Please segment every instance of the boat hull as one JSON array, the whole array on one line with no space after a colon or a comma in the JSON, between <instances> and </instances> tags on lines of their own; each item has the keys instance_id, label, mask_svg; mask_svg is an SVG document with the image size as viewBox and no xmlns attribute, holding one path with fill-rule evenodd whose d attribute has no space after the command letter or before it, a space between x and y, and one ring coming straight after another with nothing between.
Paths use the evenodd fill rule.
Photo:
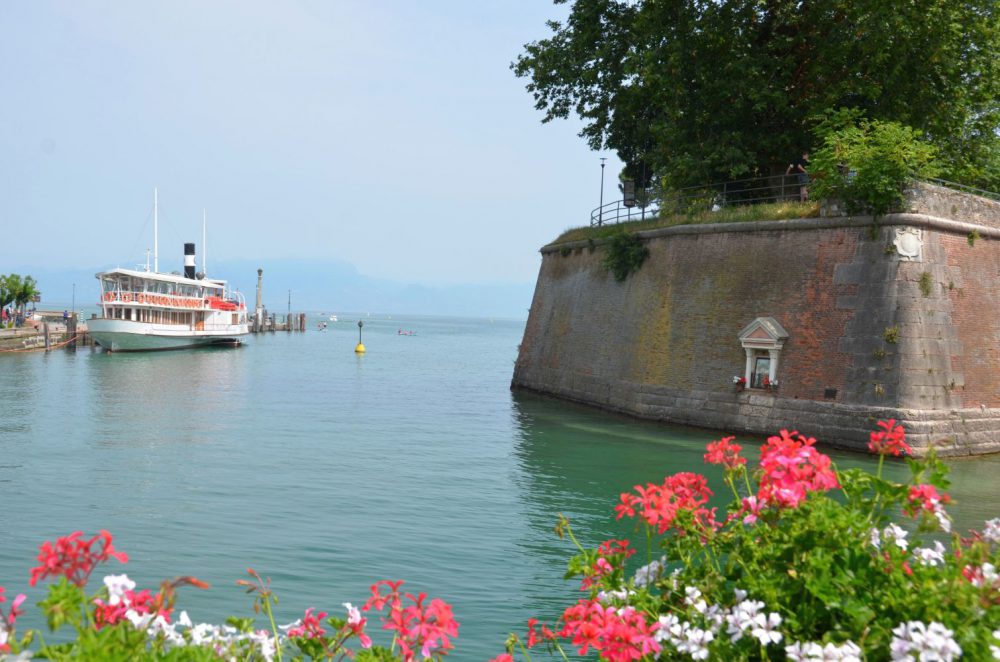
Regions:
<instances>
[{"instance_id":1,"label":"boat hull","mask_svg":"<svg viewBox=\"0 0 1000 662\"><path fill-rule=\"evenodd\" d=\"M238 346L249 332L248 326L244 324L234 325L225 325L209 330L194 330L176 325L161 325L114 319L93 319L88 321L88 333L99 345L112 352L155 351L181 349L211 346Z\"/></svg>"}]
</instances>

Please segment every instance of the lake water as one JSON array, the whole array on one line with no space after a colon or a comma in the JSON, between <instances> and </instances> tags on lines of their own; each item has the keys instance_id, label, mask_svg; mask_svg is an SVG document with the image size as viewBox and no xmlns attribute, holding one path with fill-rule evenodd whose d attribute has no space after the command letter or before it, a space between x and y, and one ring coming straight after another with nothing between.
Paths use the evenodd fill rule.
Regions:
<instances>
[{"instance_id":1,"label":"lake water","mask_svg":"<svg viewBox=\"0 0 1000 662\"><path fill-rule=\"evenodd\" d=\"M386 578L406 580L406 588L450 601L462 626L452 660L483 660L498 654L509 631L522 632L529 615L552 621L578 594L577 583L561 580L572 547L552 533L557 512L566 513L583 543L595 546L609 536L629 536L630 527L613 522L613 506L620 491L683 469L707 472L717 493L723 495L721 474L702 464L703 445L720 434L644 422L508 390L523 322L435 318L364 317L365 356L356 356L357 320L339 321L320 333L313 316L308 332L254 336L240 349L111 355L89 349L0 357L0 499L4 521L0 559L0 582L9 594L28 592L31 608L21 624L38 628L41 623L35 604L45 588L28 589L27 580L40 543L79 529L90 535L107 528L131 562L106 566L108 573L125 571L143 587L155 589L161 579L190 573L213 584L210 590L182 589L177 603L197 621L222 622L227 615L252 615L250 599L234 584L250 566L269 578L280 599L278 622L292 622L309 606L342 615L342 602L363 603L372 582ZM961 530L1000 514L1000 456L953 462L953 513ZM839 465L874 466L867 457L831 452ZM905 466L894 462L889 472L904 476ZM375 618L372 634L386 645Z\"/></svg>"}]
</instances>

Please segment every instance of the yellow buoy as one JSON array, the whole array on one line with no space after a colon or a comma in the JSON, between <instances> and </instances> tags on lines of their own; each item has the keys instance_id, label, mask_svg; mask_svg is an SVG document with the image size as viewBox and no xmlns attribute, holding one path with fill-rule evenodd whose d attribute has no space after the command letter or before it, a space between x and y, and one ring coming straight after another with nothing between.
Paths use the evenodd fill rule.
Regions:
<instances>
[{"instance_id":1,"label":"yellow buoy","mask_svg":"<svg viewBox=\"0 0 1000 662\"><path fill-rule=\"evenodd\" d=\"M362 343L361 335L361 331L364 324L362 320L357 322L359 330L359 341L355 348L355 354L362 354L366 352L365 347Z\"/></svg>"}]
</instances>

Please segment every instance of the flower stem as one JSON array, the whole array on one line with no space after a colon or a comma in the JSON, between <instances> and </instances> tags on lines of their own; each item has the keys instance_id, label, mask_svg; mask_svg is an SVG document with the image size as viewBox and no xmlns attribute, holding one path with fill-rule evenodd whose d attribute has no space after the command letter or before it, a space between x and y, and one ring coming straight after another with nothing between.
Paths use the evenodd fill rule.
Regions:
<instances>
[{"instance_id":1,"label":"flower stem","mask_svg":"<svg viewBox=\"0 0 1000 662\"><path fill-rule=\"evenodd\" d=\"M528 662L531 662L532 660L531 656L527 649L524 645L519 636L517 640L519 646Z\"/></svg>"},{"instance_id":2,"label":"flower stem","mask_svg":"<svg viewBox=\"0 0 1000 662\"><path fill-rule=\"evenodd\" d=\"M279 662L282 660L281 647L276 625L270 603L270 597L265 595L262 601L263 607L269 619L272 633L274 637L276 658Z\"/></svg>"}]
</instances>

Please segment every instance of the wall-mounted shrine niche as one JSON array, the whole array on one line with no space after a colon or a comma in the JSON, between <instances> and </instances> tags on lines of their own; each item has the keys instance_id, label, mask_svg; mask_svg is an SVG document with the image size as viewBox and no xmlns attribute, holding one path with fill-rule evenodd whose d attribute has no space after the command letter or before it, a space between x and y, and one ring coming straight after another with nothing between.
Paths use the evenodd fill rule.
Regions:
<instances>
[{"instance_id":1,"label":"wall-mounted shrine niche","mask_svg":"<svg viewBox=\"0 0 1000 662\"><path fill-rule=\"evenodd\" d=\"M783 345L789 334L773 317L758 317L740 331L738 337L746 353L746 360L744 376L749 388L773 388L777 386L777 373L780 355Z\"/></svg>"}]
</instances>

